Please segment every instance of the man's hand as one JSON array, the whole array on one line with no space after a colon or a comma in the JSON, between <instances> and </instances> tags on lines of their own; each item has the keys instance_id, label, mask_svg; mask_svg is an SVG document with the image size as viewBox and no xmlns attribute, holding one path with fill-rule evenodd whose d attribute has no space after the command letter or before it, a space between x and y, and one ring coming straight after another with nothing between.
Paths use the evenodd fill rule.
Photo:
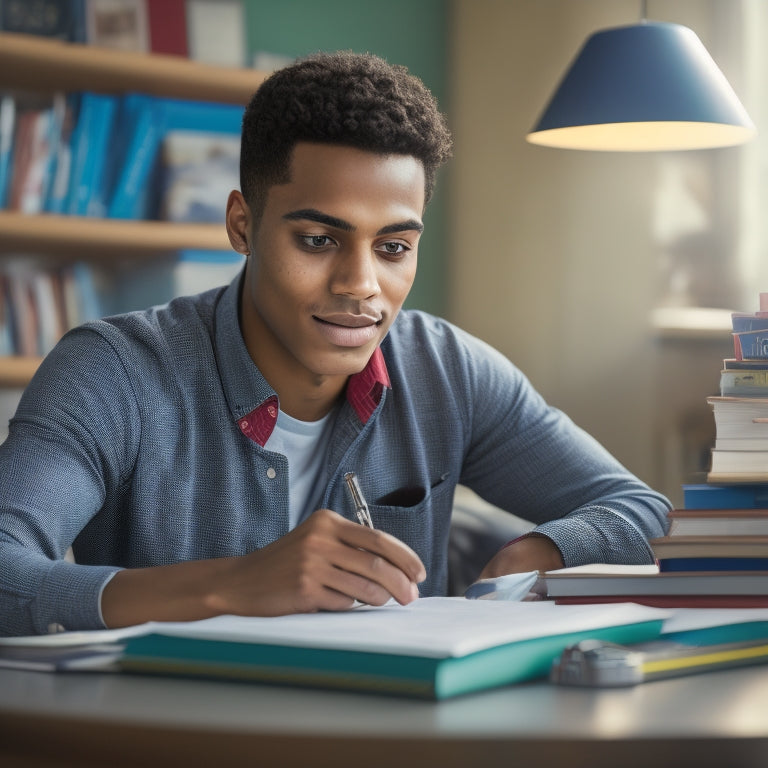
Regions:
<instances>
[{"instance_id":1,"label":"man's hand","mask_svg":"<svg viewBox=\"0 0 768 768\"><path fill-rule=\"evenodd\" d=\"M382 605L392 598L404 605L418 597L418 583L426 578L425 569L416 553L403 543L383 531L373 530L352 522L329 510L318 510L294 530L266 547L243 556L188 562L154 568L122 570L105 587L102 597L102 615L109 628L155 620L194 620L224 614L268 616L350 608L356 600L373 605Z\"/></svg>"},{"instance_id":2,"label":"man's hand","mask_svg":"<svg viewBox=\"0 0 768 768\"><path fill-rule=\"evenodd\" d=\"M544 535L533 534L516 541L500 550L486 565L480 574L479 579L491 578L512 573L522 573L536 570L543 571L558 569L564 567L564 563L561 553L553 541Z\"/></svg>"},{"instance_id":3,"label":"man's hand","mask_svg":"<svg viewBox=\"0 0 768 768\"><path fill-rule=\"evenodd\" d=\"M322 610L342 610L351 607L356 600L373 605L382 605L392 598L404 605L418 597L418 583L426 577L425 569L415 552L389 534L354 523L329 510L319 510L290 533L266 547L242 558L234 559L216 596L221 612L251 615L274 615Z\"/></svg>"}]
</instances>

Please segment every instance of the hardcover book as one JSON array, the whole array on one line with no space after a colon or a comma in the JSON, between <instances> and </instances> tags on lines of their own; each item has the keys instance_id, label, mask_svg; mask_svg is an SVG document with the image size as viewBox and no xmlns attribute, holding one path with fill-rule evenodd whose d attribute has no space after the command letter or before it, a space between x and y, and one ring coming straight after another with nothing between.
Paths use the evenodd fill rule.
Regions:
<instances>
[{"instance_id":1,"label":"hardcover book","mask_svg":"<svg viewBox=\"0 0 768 768\"><path fill-rule=\"evenodd\" d=\"M35 649L33 662L40 663L41 649L120 646L117 661L120 670L157 674L207 676L258 682L347 689L433 699L440 699L546 676L553 662L566 647L587 637L626 645L658 639L671 612L632 604L617 606L558 606L550 602L527 603L453 598L421 598L404 607L393 603L380 607L363 606L349 611L267 617L222 616L202 621L177 623L151 623L118 630L67 632L44 636L0 639L0 665L4 648L16 648L14 663L19 664L20 648Z\"/></svg>"},{"instance_id":2,"label":"hardcover book","mask_svg":"<svg viewBox=\"0 0 768 768\"><path fill-rule=\"evenodd\" d=\"M747 509L768 508L768 483L758 483L734 485L711 483L702 483L698 484L683 484L684 507L692 509L733 509L738 508Z\"/></svg>"},{"instance_id":3,"label":"hardcover book","mask_svg":"<svg viewBox=\"0 0 768 768\"><path fill-rule=\"evenodd\" d=\"M620 643L642 642L659 637L666 612L643 613L643 606L575 607L557 606L549 602L531 603L474 601L457 598L422 598L407 606L389 605L382 608L360 608L350 612L264 618L221 617L192 625L180 625L129 638L119 666L129 671L220 677L285 684L339 688L436 699L440 699L546 676L552 663L568 645L588 637Z\"/></svg>"},{"instance_id":4,"label":"hardcover book","mask_svg":"<svg viewBox=\"0 0 768 768\"><path fill-rule=\"evenodd\" d=\"M747 535L768 536L768 508L764 509L690 509L676 509L669 512L667 516L670 524L667 537L690 536L738 536Z\"/></svg>"}]
</instances>

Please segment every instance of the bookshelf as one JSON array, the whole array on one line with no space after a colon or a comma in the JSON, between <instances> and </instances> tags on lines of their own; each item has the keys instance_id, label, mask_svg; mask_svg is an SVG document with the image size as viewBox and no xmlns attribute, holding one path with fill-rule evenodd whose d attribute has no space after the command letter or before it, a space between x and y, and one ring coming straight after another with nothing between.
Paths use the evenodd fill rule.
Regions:
<instances>
[{"instance_id":1,"label":"bookshelf","mask_svg":"<svg viewBox=\"0 0 768 768\"><path fill-rule=\"evenodd\" d=\"M261 71L214 66L178 57L101 48L18 34L0 33L0 89L16 89L44 92L88 90L114 94L135 91L161 96L236 104L245 104L268 74ZM225 249L229 247L224 226L217 224L182 224L151 221L129 221L47 215L28 215L0 210L0 259L9 254L21 252L39 253L55 259L80 258L101 261L119 258L142 259L157 257L183 248ZM23 387L39 365L39 358L0 357L0 387Z\"/></svg>"}]
</instances>

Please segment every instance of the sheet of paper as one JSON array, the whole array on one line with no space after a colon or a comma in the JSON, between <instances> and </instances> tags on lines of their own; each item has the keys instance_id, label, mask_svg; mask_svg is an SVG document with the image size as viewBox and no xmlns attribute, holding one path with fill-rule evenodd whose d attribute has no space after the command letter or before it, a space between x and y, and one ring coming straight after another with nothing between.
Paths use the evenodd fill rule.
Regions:
<instances>
[{"instance_id":1,"label":"sheet of paper","mask_svg":"<svg viewBox=\"0 0 768 768\"><path fill-rule=\"evenodd\" d=\"M468 587L465 593L466 599L522 601L527 598L538 582L540 575L538 571L504 575L499 577L484 579L475 582Z\"/></svg>"},{"instance_id":2,"label":"sheet of paper","mask_svg":"<svg viewBox=\"0 0 768 768\"><path fill-rule=\"evenodd\" d=\"M187 624L169 624L155 627L165 634L244 642L255 642L436 657L460 656L501 644L548 636L661 619L670 615L669 611L632 604L585 606L557 606L551 602L478 601L461 598L422 598L406 606L390 605L382 608L362 607L350 612L305 614L271 618L252 618L225 616Z\"/></svg>"},{"instance_id":3,"label":"sheet of paper","mask_svg":"<svg viewBox=\"0 0 768 768\"><path fill-rule=\"evenodd\" d=\"M0 639L0 644L50 647L121 641L130 637L155 632L172 635L230 641L330 648L434 657L460 656L497 645L548 636L661 619L670 616L670 611L632 604L559 606L550 601L534 602L489 601L437 597L420 599L406 606L391 604L381 607L363 606L347 612L326 612L275 617L254 617L222 616L195 622L153 622L119 630L61 633L36 637Z\"/></svg>"}]
</instances>

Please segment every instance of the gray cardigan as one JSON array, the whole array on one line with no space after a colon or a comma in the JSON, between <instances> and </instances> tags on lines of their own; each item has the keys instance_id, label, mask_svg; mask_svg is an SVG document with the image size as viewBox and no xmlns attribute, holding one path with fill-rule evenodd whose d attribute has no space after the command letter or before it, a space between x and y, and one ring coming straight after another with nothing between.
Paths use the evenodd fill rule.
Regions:
<instances>
[{"instance_id":1,"label":"gray cardigan","mask_svg":"<svg viewBox=\"0 0 768 768\"><path fill-rule=\"evenodd\" d=\"M34 634L56 623L68 629L102 629L98 602L104 583L116 569L243 554L272 542L288 531L287 459L265 449L242 429L243 419L275 395L247 354L237 321L239 278L227 287L175 300L168 305L92 323L70 332L46 359L25 393L0 452L0 634ZM344 490L343 473L354 469L360 477L376 525L409 544L420 556L429 574L420 588L422 596L444 594L447 586L447 544L455 485L461 482L493 504L536 524L560 548L567 566L593 562L652 562L647 538L663 535L669 502L633 476L561 412L547 405L517 368L496 351L441 319L416 311L401 311L381 347L391 385L372 389L370 414L346 400L338 411L325 468L323 505L354 519ZM72 545L77 565L62 559Z\"/></svg>"}]
</instances>

